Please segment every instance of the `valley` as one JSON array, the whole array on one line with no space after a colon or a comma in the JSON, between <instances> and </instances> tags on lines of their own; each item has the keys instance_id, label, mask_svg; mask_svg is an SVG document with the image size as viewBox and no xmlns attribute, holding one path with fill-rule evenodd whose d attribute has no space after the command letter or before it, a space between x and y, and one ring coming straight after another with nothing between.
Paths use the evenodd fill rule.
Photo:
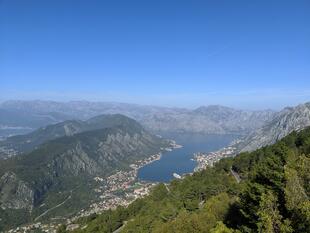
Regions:
<instances>
[{"instance_id":1,"label":"valley","mask_svg":"<svg viewBox=\"0 0 310 233\"><path fill-rule=\"evenodd\" d=\"M248 138L261 138L259 132L267 128L278 127L269 133L272 137L264 139L265 143L260 146L273 144L293 131L299 131L308 126L308 103L276 113L274 118L263 123L261 128L254 129L245 135L243 129L232 134L226 134L221 131L216 134L209 134L193 132L170 132L158 130L154 132L145 129L139 122L120 114L111 114L95 116L87 120L68 120L54 124L45 126L26 134L9 137L0 141L1 155L3 159L0 164L0 198L1 204L0 217L6 221L0 221L0 228L12 232L29 232L33 231L54 232L65 224L67 229L76 230L85 227L80 223L81 219L90 219L94 216L105 216L107 212L117 211L121 208L128 208L138 201L147 198L164 182L166 189L170 191L172 183L181 182L212 167L217 167L223 159L229 159L246 150L244 146L250 141L254 143L255 139ZM236 169L227 168L229 175L239 184L244 178ZM209 111L220 108L199 108L199 114L210 115ZM282 124L289 127L282 132ZM121 229L126 229L127 225Z\"/></svg>"}]
</instances>

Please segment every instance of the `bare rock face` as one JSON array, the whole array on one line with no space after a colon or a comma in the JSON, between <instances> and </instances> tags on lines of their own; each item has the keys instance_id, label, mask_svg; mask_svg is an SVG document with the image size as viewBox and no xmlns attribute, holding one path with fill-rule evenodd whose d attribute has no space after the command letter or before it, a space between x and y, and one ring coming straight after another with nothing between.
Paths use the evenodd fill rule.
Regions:
<instances>
[{"instance_id":1,"label":"bare rock face","mask_svg":"<svg viewBox=\"0 0 310 233\"><path fill-rule=\"evenodd\" d=\"M11 172L6 172L0 179L0 194L1 208L4 209L27 209L31 210L33 206L34 200L34 193L32 189L26 183L19 179L18 178L15 173Z\"/></svg>"},{"instance_id":2,"label":"bare rock face","mask_svg":"<svg viewBox=\"0 0 310 233\"><path fill-rule=\"evenodd\" d=\"M305 128L310 125L310 103L305 103L307 104L302 104L295 107L289 107L284 109L278 113L274 119L268 122L261 128L257 130L253 133L246 137L244 141L238 146L242 152L247 151L252 151L263 146L270 145L274 143L294 131L299 131Z\"/></svg>"},{"instance_id":3,"label":"bare rock face","mask_svg":"<svg viewBox=\"0 0 310 233\"><path fill-rule=\"evenodd\" d=\"M51 169L51 173L57 174L57 176L67 175L68 176L88 175L92 176L101 175L111 170L113 165L122 162L130 161L133 156L143 157L143 153L149 154L146 151L151 148L156 148L157 138L143 131L139 133L130 134L125 131L119 129L112 133L108 133L103 139L102 137L92 138L89 143L86 136L84 141L80 140L75 141L75 145L54 158L48 165L48 169ZM89 145L93 143L91 150L89 150Z\"/></svg>"}]
</instances>

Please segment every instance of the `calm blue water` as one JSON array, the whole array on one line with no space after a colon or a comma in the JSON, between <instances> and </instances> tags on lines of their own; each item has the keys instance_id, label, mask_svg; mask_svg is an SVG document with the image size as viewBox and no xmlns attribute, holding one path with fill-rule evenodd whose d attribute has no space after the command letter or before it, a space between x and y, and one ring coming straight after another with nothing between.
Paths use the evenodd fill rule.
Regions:
<instances>
[{"instance_id":1,"label":"calm blue water","mask_svg":"<svg viewBox=\"0 0 310 233\"><path fill-rule=\"evenodd\" d=\"M191 160L195 152L208 152L215 151L221 148L226 146L233 140L238 137L235 135L215 135L193 134L184 133L180 134L168 134L162 135L163 137L175 140L179 144L183 145L183 148L176 149L170 152L167 152L163 154L161 159L145 166L139 169L138 174L138 178L142 180L163 182L167 182L174 178L173 173L175 172L181 175L185 173L189 173L193 171L196 165L196 162Z\"/></svg>"}]
</instances>

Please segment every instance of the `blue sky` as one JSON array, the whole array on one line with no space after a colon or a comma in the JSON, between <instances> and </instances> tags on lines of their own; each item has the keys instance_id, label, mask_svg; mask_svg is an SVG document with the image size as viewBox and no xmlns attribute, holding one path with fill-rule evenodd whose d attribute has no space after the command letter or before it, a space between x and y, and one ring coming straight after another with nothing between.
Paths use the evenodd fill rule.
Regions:
<instances>
[{"instance_id":1,"label":"blue sky","mask_svg":"<svg viewBox=\"0 0 310 233\"><path fill-rule=\"evenodd\" d=\"M201 105L218 104L250 109L275 108L310 101L310 0L261 0L257 1L239 0L188 1L152 0L147 1L123 0L83 0L45 0L0 0L0 100L13 99L91 100L127 102L145 104L185 107L193 108Z\"/></svg>"}]
</instances>

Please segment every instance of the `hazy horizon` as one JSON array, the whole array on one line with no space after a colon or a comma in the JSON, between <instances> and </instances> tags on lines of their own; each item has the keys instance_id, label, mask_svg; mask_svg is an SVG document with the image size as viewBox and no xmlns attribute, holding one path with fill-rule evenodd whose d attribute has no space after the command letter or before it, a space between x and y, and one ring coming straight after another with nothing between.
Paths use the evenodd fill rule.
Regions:
<instances>
[{"instance_id":1,"label":"hazy horizon","mask_svg":"<svg viewBox=\"0 0 310 233\"><path fill-rule=\"evenodd\" d=\"M243 110L256 111L264 110L279 111L287 107L294 107L301 104L309 103L310 101L310 100L289 105L290 104L284 105L278 108L245 108L238 106L234 106L216 103L204 104L190 107L186 106L163 105L149 103L141 104L143 103L127 102L118 101L96 100L78 99L64 100L42 99L9 99L1 100L0 98L0 104L4 103L8 101L27 101L31 102L40 101L52 102L61 103L80 102L99 103L104 103L125 104L136 105L140 106L153 107L174 108L194 110L200 107L217 106L225 107Z\"/></svg>"}]
</instances>

